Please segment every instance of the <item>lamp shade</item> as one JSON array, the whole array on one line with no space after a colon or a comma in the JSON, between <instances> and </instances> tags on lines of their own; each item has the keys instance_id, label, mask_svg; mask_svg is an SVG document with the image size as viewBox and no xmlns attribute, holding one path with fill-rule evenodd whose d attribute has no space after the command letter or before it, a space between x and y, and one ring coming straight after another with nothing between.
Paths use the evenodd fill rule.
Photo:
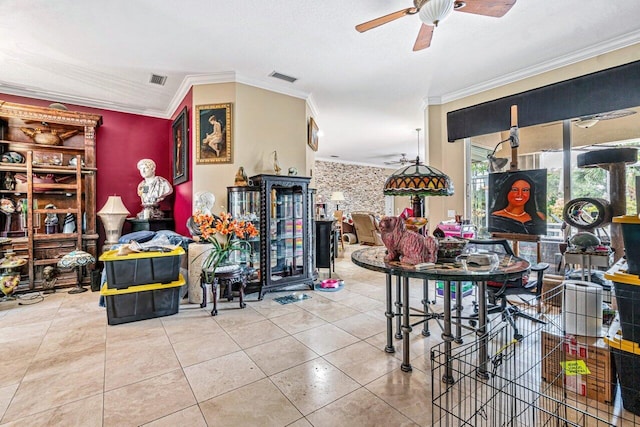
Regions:
<instances>
[{"instance_id":1,"label":"lamp shade","mask_svg":"<svg viewBox=\"0 0 640 427\"><path fill-rule=\"evenodd\" d=\"M444 173L433 167L424 165L417 159L415 163L399 169L389 176L385 183L383 192L385 195L406 196L449 196L454 194L454 188L450 178Z\"/></svg>"},{"instance_id":2,"label":"lamp shade","mask_svg":"<svg viewBox=\"0 0 640 427\"><path fill-rule=\"evenodd\" d=\"M451 14L454 9L454 0L429 0L420 8L419 17L424 24L432 26L437 26L439 22L447 18Z\"/></svg>"},{"instance_id":3,"label":"lamp shade","mask_svg":"<svg viewBox=\"0 0 640 427\"><path fill-rule=\"evenodd\" d=\"M345 199L343 192L337 191L338 192L333 192L331 195L331 201L344 201Z\"/></svg>"},{"instance_id":4,"label":"lamp shade","mask_svg":"<svg viewBox=\"0 0 640 427\"><path fill-rule=\"evenodd\" d=\"M130 213L124 205L120 196L109 196L107 201L103 207L97 213L101 220L105 229L106 237L106 245L117 243L120 236L123 224L126 218Z\"/></svg>"}]
</instances>

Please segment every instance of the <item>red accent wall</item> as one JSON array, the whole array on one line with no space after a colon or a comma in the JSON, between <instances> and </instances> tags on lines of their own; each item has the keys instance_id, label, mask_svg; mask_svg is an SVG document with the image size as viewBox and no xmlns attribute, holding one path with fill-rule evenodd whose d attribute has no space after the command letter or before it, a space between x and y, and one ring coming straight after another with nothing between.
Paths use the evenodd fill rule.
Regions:
<instances>
[{"instance_id":1,"label":"red accent wall","mask_svg":"<svg viewBox=\"0 0 640 427\"><path fill-rule=\"evenodd\" d=\"M188 180L181 184L174 186L174 198L173 215L175 222L175 229L177 233L188 236L190 235L186 227L186 223L192 213L192 163L191 159L192 153L192 143L185 144L187 149ZM186 105L188 109L187 115L188 131L188 141L192 141L192 135L193 129L191 129L192 117L192 90L191 88L172 116L172 122ZM173 141L170 142L170 153L173 161Z\"/></svg>"},{"instance_id":2,"label":"red accent wall","mask_svg":"<svg viewBox=\"0 0 640 427\"><path fill-rule=\"evenodd\" d=\"M141 209L140 200L137 194L137 186L142 179L136 166L139 159L150 158L156 162L156 174L164 177L172 181L172 161L173 151L171 133L172 120L118 112L64 103L71 110L103 115L103 124L97 129L96 147L97 169L97 211L103 206L109 195L120 195L131 216L135 216ZM190 215L191 207L191 165L189 166L189 181L174 188L174 193L161 203L160 208L175 212L177 232L186 234L186 215ZM41 106L47 106L55 101L0 94L0 99L9 102ZM191 90L175 114L176 116L185 105L191 106ZM100 237L99 248L104 240L104 228L98 223ZM128 232L130 227L126 223L122 233ZM177 201L177 207L173 205Z\"/></svg>"}]
</instances>

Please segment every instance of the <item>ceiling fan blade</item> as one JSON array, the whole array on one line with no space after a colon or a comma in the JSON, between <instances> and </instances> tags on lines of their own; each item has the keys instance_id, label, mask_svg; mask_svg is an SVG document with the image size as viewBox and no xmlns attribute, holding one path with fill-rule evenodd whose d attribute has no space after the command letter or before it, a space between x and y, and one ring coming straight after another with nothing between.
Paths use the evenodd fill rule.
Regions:
<instances>
[{"instance_id":1,"label":"ceiling fan blade","mask_svg":"<svg viewBox=\"0 0 640 427\"><path fill-rule=\"evenodd\" d=\"M413 48L413 51L418 51L429 47L430 45L433 33L435 27L426 24L422 24Z\"/></svg>"},{"instance_id":2,"label":"ceiling fan blade","mask_svg":"<svg viewBox=\"0 0 640 427\"><path fill-rule=\"evenodd\" d=\"M457 8L454 10L462 12L475 14L494 17L498 18L504 16L513 6L516 2L516 0L466 0L461 3L465 3L464 7Z\"/></svg>"},{"instance_id":3,"label":"ceiling fan blade","mask_svg":"<svg viewBox=\"0 0 640 427\"><path fill-rule=\"evenodd\" d=\"M364 32L382 25L405 16L414 14L418 12L418 9L414 7L411 7L375 19L358 25L355 27L358 32Z\"/></svg>"}]
</instances>

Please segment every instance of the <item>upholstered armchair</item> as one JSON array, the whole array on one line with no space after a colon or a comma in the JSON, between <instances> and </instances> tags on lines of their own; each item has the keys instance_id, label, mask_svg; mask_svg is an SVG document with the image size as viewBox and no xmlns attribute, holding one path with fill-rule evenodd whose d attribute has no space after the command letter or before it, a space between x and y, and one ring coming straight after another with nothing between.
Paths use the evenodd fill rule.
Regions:
<instances>
[{"instance_id":1,"label":"upholstered armchair","mask_svg":"<svg viewBox=\"0 0 640 427\"><path fill-rule=\"evenodd\" d=\"M351 214L356 233L359 243L367 245L384 245L381 238L380 231L378 227L378 222L372 212L353 212Z\"/></svg>"}]
</instances>

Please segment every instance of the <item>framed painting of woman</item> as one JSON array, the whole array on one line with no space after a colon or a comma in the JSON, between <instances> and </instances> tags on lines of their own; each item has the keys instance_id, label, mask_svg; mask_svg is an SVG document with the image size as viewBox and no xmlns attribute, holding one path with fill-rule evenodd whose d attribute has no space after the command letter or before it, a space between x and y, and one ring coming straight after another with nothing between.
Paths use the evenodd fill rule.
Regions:
<instances>
[{"instance_id":1,"label":"framed painting of woman","mask_svg":"<svg viewBox=\"0 0 640 427\"><path fill-rule=\"evenodd\" d=\"M196 106L196 130L197 143L196 164L219 163L232 163L232 134L233 130L232 115L232 103L223 103L225 104L202 105Z\"/></svg>"},{"instance_id":2,"label":"framed painting of woman","mask_svg":"<svg viewBox=\"0 0 640 427\"><path fill-rule=\"evenodd\" d=\"M181 111L172 125L173 145L173 185L181 184L188 180L188 153L189 149L188 128L188 110L186 105L182 111Z\"/></svg>"},{"instance_id":3,"label":"framed painting of woman","mask_svg":"<svg viewBox=\"0 0 640 427\"><path fill-rule=\"evenodd\" d=\"M546 213L547 209L546 202L547 174L547 169L516 171L489 174L488 227L489 232L522 234L531 235L545 235L547 231Z\"/></svg>"}]
</instances>

